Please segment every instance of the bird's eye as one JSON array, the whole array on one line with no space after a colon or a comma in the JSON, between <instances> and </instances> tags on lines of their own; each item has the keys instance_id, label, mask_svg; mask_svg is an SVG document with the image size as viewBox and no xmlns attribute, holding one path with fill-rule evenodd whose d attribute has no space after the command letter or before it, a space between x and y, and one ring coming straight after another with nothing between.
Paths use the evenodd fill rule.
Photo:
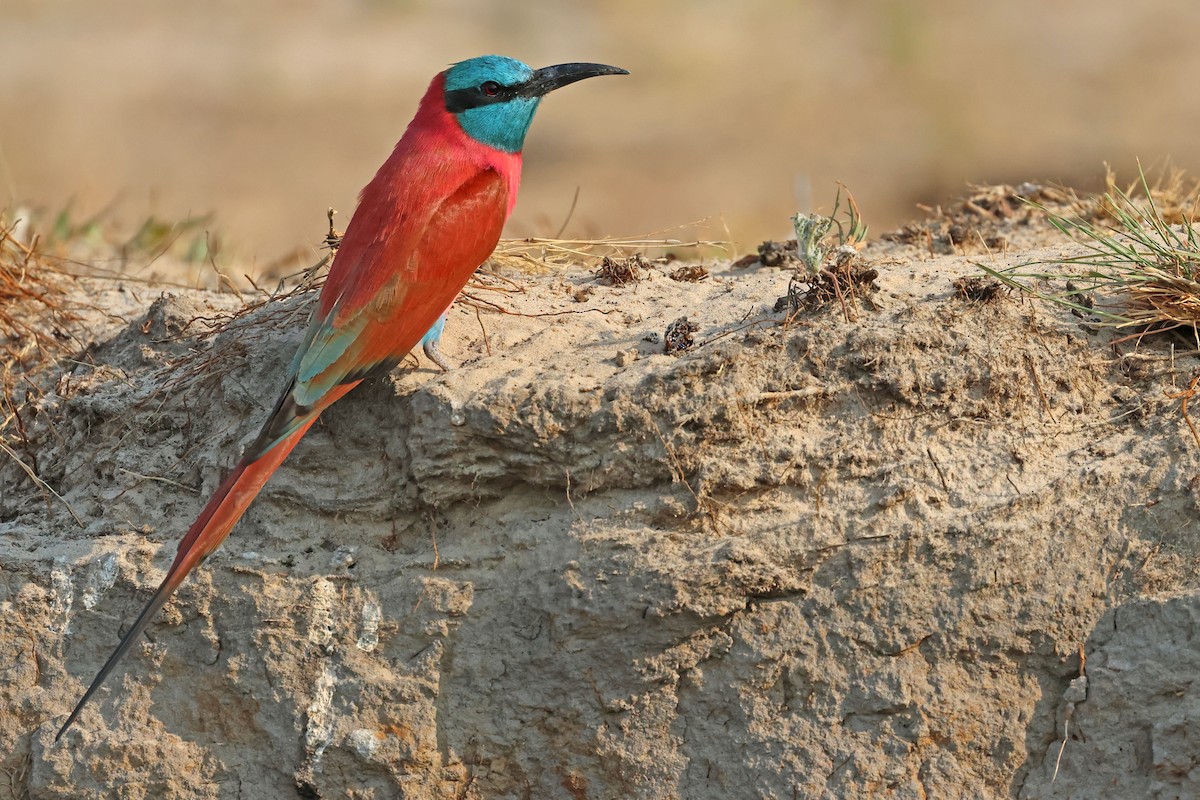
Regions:
<instances>
[{"instance_id":1,"label":"bird's eye","mask_svg":"<svg viewBox=\"0 0 1200 800\"><path fill-rule=\"evenodd\" d=\"M490 80L480 84L480 89L486 96L493 97L499 94L501 87L499 83Z\"/></svg>"}]
</instances>

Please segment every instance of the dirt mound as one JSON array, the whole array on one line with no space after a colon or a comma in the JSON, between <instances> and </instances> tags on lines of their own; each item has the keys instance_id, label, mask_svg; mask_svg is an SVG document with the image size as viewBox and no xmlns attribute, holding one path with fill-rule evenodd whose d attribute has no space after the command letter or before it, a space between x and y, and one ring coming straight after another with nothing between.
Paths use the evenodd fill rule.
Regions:
<instances>
[{"instance_id":1,"label":"dirt mound","mask_svg":"<svg viewBox=\"0 0 1200 800\"><path fill-rule=\"evenodd\" d=\"M1196 791L1195 626L1200 519L1200 457L1172 393L1186 386L1196 363L1156 344L1116 350L1081 318L1001 292L969 293L953 282L978 272L969 259L894 240L868 247L862 258L878 273L870 300L786 316L773 309L788 288L789 270L708 264L709 277L688 283L652 266L621 287L585 274L534 279L506 303L518 315L451 314L444 351L460 367L444 375L414 363L340 401L299 446L222 549L195 574L71 733L55 746L55 729L158 581L181 534L271 407L303 325L304 297L265 307L204 339L191 321L230 309L229 296L174 292L110 322L24 419L20 454L63 499L44 494L11 458L0 462L0 664L0 745L18 797L356 797L1030 797L1179 794ZM685 316L694 328L691 348L665 354L666 328ZM1008 251L996 264L1026 262L1039 253Z\"/></svg>"}]
</instances>

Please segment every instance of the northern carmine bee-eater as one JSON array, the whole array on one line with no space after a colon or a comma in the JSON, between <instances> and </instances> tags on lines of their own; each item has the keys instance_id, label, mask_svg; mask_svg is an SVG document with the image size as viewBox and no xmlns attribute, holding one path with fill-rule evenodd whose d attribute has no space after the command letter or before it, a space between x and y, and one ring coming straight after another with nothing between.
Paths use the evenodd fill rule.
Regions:
<instances>
[{"instance_id":1,"label":"northern carmine bee-eater","mask_svg":"<svg viewBox=\"0 0 1200 800\"><path fill-rule=\"evenodd\" d=\"M534 70L515 59L491 55L456 63L433 79L411 122L390 156L363 190L321 293L308 331L292 362L286 386L261 431L186 533L164 580L57 733L60 738L187 575L222 543L260 489L323 411L365 379L388 373L430 330L474 272L491 254L517 198L524 139L543 95L584 78L629 73L625 70L601 64L569 63Z\"/></svg>"}]
</instances>

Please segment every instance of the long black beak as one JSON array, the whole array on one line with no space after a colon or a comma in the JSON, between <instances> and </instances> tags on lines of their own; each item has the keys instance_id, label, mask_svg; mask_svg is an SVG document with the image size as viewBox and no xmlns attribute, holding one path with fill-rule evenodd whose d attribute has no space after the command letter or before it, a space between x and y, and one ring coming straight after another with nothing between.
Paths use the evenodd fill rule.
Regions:
<instances>
[{"instance_id":1,"label":"long black beak","mask_svg":"<svg viewBox=\"0 0 1200 800\"><path fill-rule=\"evenodd\" d=\"M607 65L588 63L566 63L542 68L535 70L533 77L521 87L521 94L530 97L540 97L554 90L581 80L602 75L623 75L630 74L627 70Z\"/></svg>"}]
</instances>

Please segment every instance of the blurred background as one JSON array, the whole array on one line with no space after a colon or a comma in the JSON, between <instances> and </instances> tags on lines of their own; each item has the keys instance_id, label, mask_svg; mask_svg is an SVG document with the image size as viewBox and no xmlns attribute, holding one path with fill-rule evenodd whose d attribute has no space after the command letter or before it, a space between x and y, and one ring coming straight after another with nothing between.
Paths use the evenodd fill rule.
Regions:
<instances>
[{"instance_id":1,"label":"blurred background","mask_svg":"<svg viewBox=\"0 0 1200 800\"><path fill-rule=\"evenodd\" d=\"M1086 189L1102 186L1105 161L1131 179L1137 158L1150 165L1167 157L1193 174L1199 171L1200 92L1196 91L1200 5L1188 0L1123 3L1079 0L946 3L942 0L659 0L485 2L481 0L211 0L202 2L58 0L0 0L0 206L84 221L99 216L135 232L149 216L167 222L201 216L193 225L220 236L216 263L237 261L249 274L271 276L311 262L325 230L325 208L336 207L343 228L360 189L391 150L432 75L453 61L493 51L539 66L578 59L629 68L633 76L593 80L556 93L544 104L527 143L523 190L507 235L555 235L579 194L566 236L645 235L705 219L698 235L733 240L738 252L751 251L762 238L787 236L791 213L831 209L838 180L850 187L875 235L922 214L920 209L963 193L969 183L1055 181Z\"/></svg>"}]
</instances>

